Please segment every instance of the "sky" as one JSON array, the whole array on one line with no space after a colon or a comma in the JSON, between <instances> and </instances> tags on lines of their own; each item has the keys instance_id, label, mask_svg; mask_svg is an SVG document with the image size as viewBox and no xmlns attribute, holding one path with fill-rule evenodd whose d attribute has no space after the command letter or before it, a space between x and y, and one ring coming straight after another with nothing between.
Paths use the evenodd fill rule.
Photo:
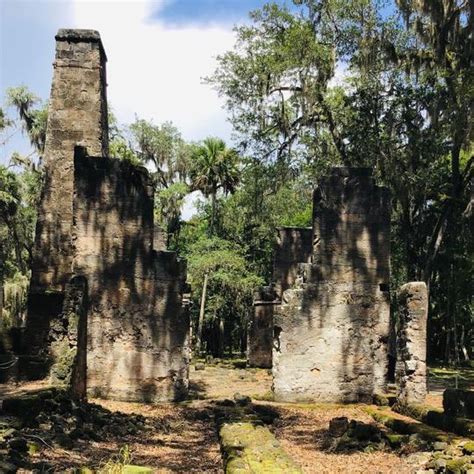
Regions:
<instances>
[{"instance_id":1,"label":"sky","mask_svg":"<svg viewBox=\"0 0 474 474\"><path fill-rule=\"evenodd\" d=\"M219 136L232 146L231 129L223 106L224 102L210 86L203 83L203 78L212 74L217 64L216 56L233 48L235 40L233 26L248 21L248 13L264 4L266 0L0 0L0 107L5 107L5 92L8 87L25 85L44 101L48 99L52 80L56 33L59 28L80 28L99 30L108 59L107 68L108 102L120 124L130 124L137 117L159 123L171 120L187 141L198 141L210 136ZM10 130L0 138L0 164L7 164L14 150L26 156L32 151L28 141L20 129L14 133ZM197 196L193 194L186 199L182 216L187 219L194 214ZM344 67L340 66L334 81L344 76ZM288 0L280 3L292 4Z\"/></svg>"},{"instance_id":2,"label":"sky","mask_svg":"<svg viewBox=\"0 0 474 474\"><path fill-rule=\"evenodd\" d=\"M25 85L41 99L48 100L52 78L55 47L54 36L59 28L85 28L99 30L107 56L108 103L121 124L133 123L135 116L159 123L170 120L179 128L185 140L199 141L208 136L219 136L231 144L231 127L226 118L223 101L209 85L204 85L202 79L212 73L216 66L216 56L232 48L235 38L232 29L235 24L247 21L248 12L263 5L263 0L0 0L0 103L5 106L5 92L8 87ZM11 155L15 150L26 156L32 151L28 141L20 129L13 134L0 137L0 143L9 137L6 144L0 147L0 164L7 164ZM186 198L183 208L183 219L189 219L196 211L196 201L200 197L194 193Z\"/></svg>"},{"instance_id":3,"label":"sky","mask_svg":"<svg viewBox=\"0 0 474 474\"><path fill-rule=\"evenodd\" d=\"M216 65L216 56L232 48L234 42L233 25L247 20L249 11L264 5L262 0L20 0L0 0L0 100L3 105L5 88L23 84L45 101L49 96L55 45L54 36L59 28L90 28L99 30L108 57L107 72L109 105L121 123L131 123L136 116L156 122L171 121L179 128L186 140L200 140L210 135L219 136L230 142L231 128L223 108L223 101L209 85L203 84L202 78L212 73ZM18 131L0 150L0 163L5 164L14 149L26 154L30 150L27 141Z\"/></svg>"}]
</instances>

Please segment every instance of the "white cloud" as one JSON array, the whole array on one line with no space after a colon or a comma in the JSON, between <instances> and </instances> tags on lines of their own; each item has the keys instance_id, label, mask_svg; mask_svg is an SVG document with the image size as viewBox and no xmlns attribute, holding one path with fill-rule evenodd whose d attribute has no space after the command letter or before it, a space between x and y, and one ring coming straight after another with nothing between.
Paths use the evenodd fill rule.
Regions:
<instances>
[{"instance_id":1,"label":"white cloud","mask_svg":"<svg viewBox=\"0 0 474 474\"><path fill-rule=\"evenodd\" d=\"M108 59L107 72L109 102L121 123L133 122L135 114L146 119L153 119L156 124L170 119L181 131L186 140L199 140L209 135L220 136L226 140L230 140L230 126L226 121L226 115L222 108L222 101L210 86L202 84L202 78L212 73L216 65L215 56L231 48L234 42L234 36L230 28L217 25L199 27L195 26L171 27L157 20L150 21L151 7L155 13L166 0L153 1L77 0L73 3L73 27L97 29L101 35Z\"/></svg>"},{"instance_id":2,"label":"white cloud","mask_svg":"<svg viewBox=\"0 0 474 474\"><path fill-rule=\"evenodd\" d=\"M76 0L73 4L73 27L97 29L100 33L108 59L107 74L109 103L121 124L133 122L135 114L144 119L153 119L155 123L172 120L187 140L200 140L210 135L218 136L230 142L231 127L222 108L223 102L210 86L202 84L202 78L213 73L216 65L216 56L231 48L235 40L231 28L220 25L171 27L157 20L150 21L151 8L155 12L168 0L152 1ZM189 219L195 212L195 205L200 193L193 193L186 198L183 208L183 219Z\"/></svg>"}]
</instances>

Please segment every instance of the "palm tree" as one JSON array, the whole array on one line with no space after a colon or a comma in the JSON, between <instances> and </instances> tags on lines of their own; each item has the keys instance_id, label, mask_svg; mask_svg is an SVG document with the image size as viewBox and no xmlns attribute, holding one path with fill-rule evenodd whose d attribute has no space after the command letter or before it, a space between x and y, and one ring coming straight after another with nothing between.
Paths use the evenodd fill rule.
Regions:
<instances>
[{"instance_id":1,"label":"palm tree","mask_svg":"<svg viewBox=\"0 0 474 474\"><path fill-rule=\"evenodd\" d=\"M209 232L213 236L215 226L217 194L220 188L226 194L234 192L239 180L238 162L239 158L237 152L233 149L227 148L225 142L218 138L208 137L199 145L195 147L191 154L191 162L190 177L192 190L198 190L202 192L206 198L210 198L211 202L211 220ZM201 346L203 322L205 309L206 293L209 275L207 271L204 276L196 341L196 352L199 356Z\"/></svg>"},{"instance_id":2,"label":"palm tree","mask_svg":"<svg viewBox=\"0 0 474 474\"><path fill-rule=\"evenodd\" d=\"M47 104L42 104L39 98L29 91L25 85L7 89L7 105L16 108L21 121L31 143L38 155L41 157L44 151L46 136L46 131L48 111ZM38 109L33 107L39 103Z\"/></svg>"},{"instance_id":3,"label":"palm tree","mask_svg":"<svg viewBox=\"0 0 474 474\"><path fill-rule=\"evenodd\" d=\"M191 155L191 164L190 177L192 185L192 189L201 191L206 198L210 198L211 202L211 212L210 235L214 233L216 213L217 192L222 189L225 194L232 193L235 189L239 182L238 159L238 153L233 149L227 148L225 142L218 138L208 137L199 145L194 148Z\"/></svg>"}]
</instances>

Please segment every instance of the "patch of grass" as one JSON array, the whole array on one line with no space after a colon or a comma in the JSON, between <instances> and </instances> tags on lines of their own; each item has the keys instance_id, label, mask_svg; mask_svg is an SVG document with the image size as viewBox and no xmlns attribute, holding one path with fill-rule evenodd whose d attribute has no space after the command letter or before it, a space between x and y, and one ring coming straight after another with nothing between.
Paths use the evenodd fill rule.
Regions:
<instances>
[{"instance_id":1,"label":"patch of grass","mask_svg":"<svg viewBox=\"0 0 474 474\"><path fill-rule=\"evenodd\" d=\"M251 398L255 400L262 401L274 401L274 395L272 391L268 391L261 394L257 394L251 395Z\"/></svg>"},{"instance_id":2,"label":"patch of grass","mask_svg":"<svg viewBox=\"0 0 474 474\"><path fill-rule=\"evenodd\" d=\"M129 447L126 445L119 449L118 455L114 456L108 460L102 465L97 469L98 474L122 474L125 465L130 465L132 461L132 455Z\"/></svg>"},{"instance_id":3,"label":"patch of grass","mask_svg":"<svg viewBox=\"0 0 474 474\"><path fill-rule=\"evenodd\" d=\"M444 366L438 365L440 366L433 366L429 368L429 376L430 382L439 383L447 386L454 387L457 378L458 388L468 388L474 386L474 368L468 367L456 367Z\"/></svg>"}]
</instances>

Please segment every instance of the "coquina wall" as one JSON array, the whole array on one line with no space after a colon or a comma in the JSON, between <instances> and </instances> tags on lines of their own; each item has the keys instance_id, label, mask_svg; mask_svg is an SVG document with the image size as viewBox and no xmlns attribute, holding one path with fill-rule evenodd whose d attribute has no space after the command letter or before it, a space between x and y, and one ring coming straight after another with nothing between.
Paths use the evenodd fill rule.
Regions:
<instances>
[{"instance_id":1,"label":"coquina wall","mask_svg":"<svg viewBox=\"0 0 474 474\"><path fill-rule=\"evenodd\" d=\"M248 365L252 367L270 368L272 364L273 336L273 320L274 308L281 304L281 297L283 292L294 285L297 278L299 262L308 262L311 256L312 242L312 228L282 227L277 229L277 235L274 252L272 284L268 287L264 287L254 294L253 310L247 331L247 357Z\"/></svg>"},{"instance_id":2,"label":"coquina wall","mask_svg":"<svg viewBox=\"0 0 474 474\"><path fill-rule=\"evenodd\" d=\"M74 379L81 379L74 361L83 361L83 357L71 357L71 352L87 351L86 363L80 362L86 381L81 387L94 396L134 401L156 401L182 398L186 393L188 381L188 316L182 309L182 295L186 271L184 263L173 253L154 249L153 191L147 170L107 156L107 115L105 69L106 58L99 34L91 30L60 30L57 35L56 59L49 111L45 156L45 180L39 213L28 312L25 349L29 375L51 375L57 366L70 361ZM82 277L87 287L86 324L79 324L87 333L73 340L69 335L73 322L63 303L71 280ZM69 355L66 361L63 355L64 347Z\"/></svg>"},{"instance_id":3,"label":"coquina wall","mask_svg":"<svg viewBox=\"0 0 474 474\"><path fill-rule=\"evenodd\" d=\"M305 400L328 401L370 401L374 392L385 389L387 368L387 348L389 329L389 304L390 204L388 191L376 185L369 169L351 168L334 168L330 175L322 179L314 193L312 253L311 262L299 265L300 280L283 294L281 307L275 307L274 324L275 338L273 352L273 388L277 399L290 401Z\"/></svg>"}]
</instances>

